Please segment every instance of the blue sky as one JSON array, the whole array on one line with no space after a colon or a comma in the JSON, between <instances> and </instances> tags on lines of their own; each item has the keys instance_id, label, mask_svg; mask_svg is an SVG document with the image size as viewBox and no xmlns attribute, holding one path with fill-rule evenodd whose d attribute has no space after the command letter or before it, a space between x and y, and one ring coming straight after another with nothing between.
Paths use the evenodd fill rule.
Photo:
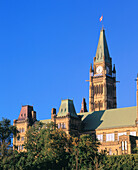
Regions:
<instances>
[{"instance_id":1,"label":"blue sky","mask_svg":"<svg viewBox=\"0 0 138 170\"><path fill-rule=\"evenodd\" d=\"M58 110L62 99L73 98L77 113L79 112L81 107L82 98L85 97L88 104L88 91L89 85L85 80L89 79L89 68L94 56L95 56L101 25L99 21L100 16L103 14L104 19L103 19L109 51L112 58L113 64L116 64L117 74L117 80L121 81L117 85L117 99L118 107L126 107L136 105L136 84L135 79L138 72L138 9L137 11L138 1L136 0L131 1L119 0L114 1L108 0L103 1L85 0L53 0L49 1L43 0L26 0L22 1L14 0L8 0L4 1L0 1L0 86L0 118L5 117L12 120L17 119L22 105L34 105L34 109L36 110L38 119L43 119L50 118L52 106Z\"/></svg>"}]
</instances>

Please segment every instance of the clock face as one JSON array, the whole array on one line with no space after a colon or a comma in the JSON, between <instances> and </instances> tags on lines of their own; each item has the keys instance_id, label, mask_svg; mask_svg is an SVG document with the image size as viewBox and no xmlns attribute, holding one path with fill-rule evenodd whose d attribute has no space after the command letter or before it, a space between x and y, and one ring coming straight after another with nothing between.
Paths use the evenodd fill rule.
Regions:
<instances>
[{"instance_id":1,"label":"clock face","mask_svg":"<svg viewBox=\"0 0 138 170\"><path fill-rule=\"evenodd\" d=\"M102 66L98 66L96 70L96 71L98 74L102 73L103 69L103 67Z\"/></svg>"},{"instance_id":2,"label":"clock face","mask_svg":"<svg viewBox=\"0 0 138 170\"><path fill-rule=\"evenodd\" d=\"M106 69L108 75L109 73L109 67L107 65Z\"/></svg>"}]
</instances>

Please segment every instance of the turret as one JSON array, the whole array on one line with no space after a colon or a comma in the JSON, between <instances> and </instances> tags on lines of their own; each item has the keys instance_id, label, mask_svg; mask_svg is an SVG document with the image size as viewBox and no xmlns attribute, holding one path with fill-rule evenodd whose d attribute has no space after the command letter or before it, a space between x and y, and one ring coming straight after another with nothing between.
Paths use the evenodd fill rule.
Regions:
<instances>
[{"instance_id":1,"label":"turret","mask_svg":"<svg viewBox=\"0 0 138 170\"><path fill-rule=\"evenodd\" d=\"M115 64L114 64L112 73L112 77L116 77L116 73Z\"/></svg>"},{"instance_id":2,"label":"turret","mask_svg":"<svg viewBox=\"0 0 138 170\"><path fill-rule=\"evenodd\" d=\"M85 98L84 97L82 103L80 113L87 112L89 112L87 110Z\"/></svg>"}]
</instances>

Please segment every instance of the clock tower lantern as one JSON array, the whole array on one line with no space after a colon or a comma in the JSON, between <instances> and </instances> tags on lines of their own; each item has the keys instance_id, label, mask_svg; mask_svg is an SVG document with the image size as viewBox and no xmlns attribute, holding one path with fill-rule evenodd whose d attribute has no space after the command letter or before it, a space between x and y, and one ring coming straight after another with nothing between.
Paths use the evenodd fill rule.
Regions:
<instances>
[{"instance_id":1,"label":"clock tower lantern","mask_svg":"<svg viewBox=\"0 0 138 170\"><path fill-rule=\"evenodd\" d=\"M94 58L94 63L93 68L91 63L90 70L90 78L89 83L90 81L89 88L89 112L95 111L104 110L115 108L117 107L116 96L116 75L115 64L112 70L112 59L109 54L108 48L105 35L105 30L102 28L101 32L100 30L100 35L97 49L96 54L96 55Z\"/></svg>"}]
</instances>

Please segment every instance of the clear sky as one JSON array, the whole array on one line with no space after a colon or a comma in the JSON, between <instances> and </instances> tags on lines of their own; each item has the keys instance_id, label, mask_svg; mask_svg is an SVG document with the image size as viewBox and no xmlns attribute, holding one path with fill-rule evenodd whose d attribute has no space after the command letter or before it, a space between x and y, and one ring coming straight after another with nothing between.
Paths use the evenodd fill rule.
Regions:
<instances>
[{"instance_id":1,"label":"clear sky","mask_svg":"<svg viewBox=\"0 0 138 170\"><path fill-rule=\"evenodd\" d=\"M135 79L138 72L138 0L117 0L115 1L107 0L37 0L7 0L3 1L0 1L0 119L3 117L11 119L17 119L22 105L34 105L34 109L36 110L38 119L46 119L51 117L51 110L53 106L58 110L62 99L66 99L69 98L74 100L76 111L79 112L81 107L82 98L85 97L88 104L88 97L89 85L85 80L89 79L89 68L95 54L98 42L101 25L99 21L100 16L103 14L104 19L103 19L110 56L112 57L113 64L116 64L117 80L121 81L117 85L117 100L118 108L132 106L136 105L136 84Z\"/></svg>"}]
</instances>

